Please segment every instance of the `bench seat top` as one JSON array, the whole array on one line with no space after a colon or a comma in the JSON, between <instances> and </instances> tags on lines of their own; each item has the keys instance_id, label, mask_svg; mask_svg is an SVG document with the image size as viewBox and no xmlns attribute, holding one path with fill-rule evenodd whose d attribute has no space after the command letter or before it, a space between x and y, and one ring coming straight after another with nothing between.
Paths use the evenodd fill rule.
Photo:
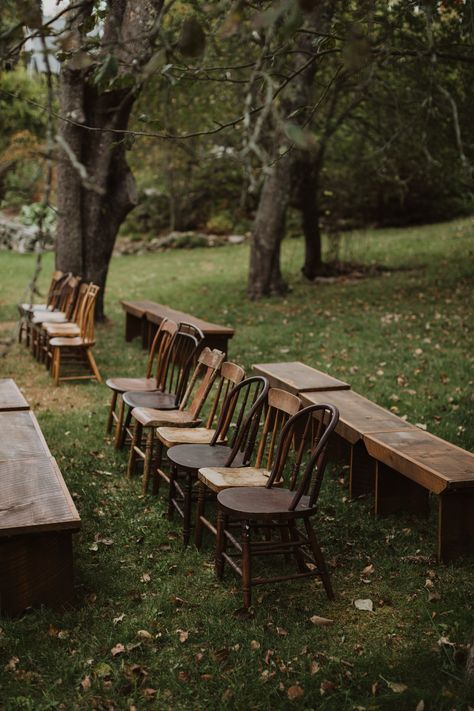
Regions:
<instances>
[{"instance_id":1,"label":"bench seat top","mask_svg":"<svg viewBox=\"0 0 474 711\"><path fill-rule=\"evenodd\" d=\"M350 385L327 374L298 361L292 362L261 363L253 365L253 370L255 374L267 377L272 387L280 387L287 390L296 395L309 391L315 391L350 390Z\"/></svg>"},{"instance_id":2,"label":"bench seat top","mask_svg":"<svg viewBox=\"0 0 474 711\"><path fill-rule=\"evenodd\" d=\"M437 494L447 489L474 488L474 454L463 449L432 434L415 427L410 430L394 432L383 432L364 435L364 442L370 455L379 461L396 470Z\"/></svg>"},{"instance_id":3,"label":"bench seat top","mask_svg":"<svg viewBox=\"0 0 474 711\"><path fill-rule=\"evenodd\" d=\"M326 403L335 405L339 411L339 421L336 427L336 432L344 439L352 444L356 444L366 433L377 432L419 429L382 407L351 390L339 390L337 391L313 391L302 393L301 398L305 406Z\"/></svg>"},{"instance_id":4,"label":"bench seat top","mask_svg":"<svg viewBox=\"0 0 474 711\"><path fill-rule=\"evenodd\" d=\"M0 461L0 537L49 531L78 530L81 525L79 514L68 491L56 462L50 455L18 460Z\"/></svg>"},{"instance_id":5,"label":"bench seat top","mask_svg":"<svg viewBox=\"0 0 474 711\"><path fill-rule=\"evenodd\" d=\"M48 446L34 414L29 411L18 411L0 412L0 461L27 459L40 456L51 456Z\"/></svg>"},{"instance_id":6,"label":"bench seat top","mask_svg":"<svg viewBox=\"0 0 474 711\"><path fill-rule=\"evenodd\" d=\"M25 410L29 410L29 405L25 398L13 379L0 379L0 411Z\"/></svg>"},{"instance_id":7,"label":"bench seat top","mask_svg":"<svg viewBox=\"0 0 474 711\"><path fill-rule=\"evenodd\" d=\"M173 309L171 307L148 300L134 301L121 300L122 308L127 312L140 318L145 317L150 321L159 325L164 317L177 322L185 322L199 327L205 335L213 334L218 335L224 335L230 338L234 335L234 329L216 324L206 321L187 313Z\"/></svg>"}]
</instances>

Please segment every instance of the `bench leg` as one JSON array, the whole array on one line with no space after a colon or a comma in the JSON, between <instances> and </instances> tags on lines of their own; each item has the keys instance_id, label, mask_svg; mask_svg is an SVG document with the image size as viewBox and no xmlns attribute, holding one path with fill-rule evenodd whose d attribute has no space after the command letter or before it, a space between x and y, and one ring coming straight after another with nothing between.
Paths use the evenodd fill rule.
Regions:
<instances>
[{"instance_id":1,"label":"bench leg","mask_svg":"<svg viewBox=\"0 0 474 711\"><path fill-rule=\"evenodd\" d=\"M374 459L369 455L363 442L359 441L351 446L350 461L350 477L349 488L350 498L355 498L365 495L374 493L375 489L376 463Z\"/></svg>"},{"instance_id":2,"label":"bench leg","mask_svg":"<svg viewBox=\"0 0 474 711\"><path fill-rule=\"evenodd\" d=\"M138 336L141 336L142 332L142 319L127 312L126 314L125 329L125 341L129 342Z\"/></svg>"},{"instance_id":3,"label":"bench leg","mask_svg":"<svg viewBox=\"0 0 474 711\"><path fill-rule=\"evenodd\" d=\"M349 443L334 431L328 443L327 457L330 461L334 461L343 464L349 464L351 455Z\"/></svg>"},{"instance_id":4,"label":"bench leg","mask_svg":"<svg viewBox=\"0 0 474 711\"><path fill-rule=\"evenodd\" d=\"M400 510L423 516L429 516L429 491L420 485L384 464L380 462L376 462L375 493L375 515L387 515Z\"/></svg>"},{"instance_id":5,"label":"bench leg","mask_svg":"<svg viewBox=\"0 0 474 711\"><path fill-rule=\"evenodd\" d=\"M446 562L461 555L474 553L474 492L470 490L460 490L456 491L447 491L439 495L438 553L439 559Z\"/></svg>"}]
</instances>

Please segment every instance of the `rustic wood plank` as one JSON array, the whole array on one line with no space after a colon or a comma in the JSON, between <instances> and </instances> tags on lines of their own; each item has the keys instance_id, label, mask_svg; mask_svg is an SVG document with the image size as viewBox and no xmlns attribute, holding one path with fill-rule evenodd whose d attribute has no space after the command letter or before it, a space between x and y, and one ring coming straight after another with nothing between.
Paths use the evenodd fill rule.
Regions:
<instances>
[{"instance_id":1,"label":"rustic wood plank","mask_svg":"<svg viewBox=\"0 0 474 711\"><path fill-rule=\"evenodd\" d=\"M50 451L34 415L31 411L13 411L9 412L0 412L0 462L6 460L26 459L39 456L50 456Z\"/></svg>"},{"instance_id":2,"label":"rustic wood plank","mask_svg":"<svg viewBox=\"0 0 474 711\"><path fill-rule=\"evenodd\" d=\"M30 410L30 406L13 379L0 379L0 411Z\"/></svg>"},{"instance_id":3,"label":"rustic wood plank","mask_svg":"<svg viewBox=\"0 0 474 711\"><path fill-rule=\"evenodd\" d=\"M29 459L25 458L7 461L0 461L0 537L10 536L18 534L65 530L78 530L80 526L80 517L63 479L56 462L52 457L43 456Z\"/></svg>"},{"instance_id":4,"label":"rustic wood plank","mask_svg":"<svg viewBox=\"0 0 474 711\"><path fill-rule=\"evenodd\" d=\"M409 478L437 494L449 488L474 488L474 455L450 443L420 429L416 427L407 431L373 433L364 435L364 441L370 455Z\"/></svg>"},{"instance_id":5,"label":"rustic wood plank","mask_svg":"<svg viewBox=\"0 0 474 711\"><path fill-rule=\"evenodd\" d=\"M439 495L439 515L438 556L440 560L447 562L461 555L474 554L474 491L464 489L460 490L448 490Z\"/></svg>"},{"instance_id":6,"label":"rustic wood plank","mask_svg":"<svg viewBox=\"0 0 474 711\"><path fill-rule=\"evenodd\" d=\"M350 390L350 385L327 374L298 361L292 362L284 362L253 364L253 370L256 375L262 375L268 378L271 387L280 387L287 390L296 395L309 391L317 391Z\"/></svg>"}]
</instances>

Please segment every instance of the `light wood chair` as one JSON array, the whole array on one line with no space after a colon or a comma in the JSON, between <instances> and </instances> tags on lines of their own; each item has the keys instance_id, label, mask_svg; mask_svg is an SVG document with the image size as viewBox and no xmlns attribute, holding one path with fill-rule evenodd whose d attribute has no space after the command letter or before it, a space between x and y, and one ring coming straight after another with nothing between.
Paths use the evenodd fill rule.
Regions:
<instances>
[{"instance_id":1,"label":"light wood chair","mask_svg":"<svg viewBox=\"0 0 474 711\"><path fill-rule=\"evenodd\" d=\"M80 336L70 338L64 337L56 337L51 339L49 343L51 350L51 373L56 386L63 380L92 379L103 382L91 350L95 344L94 333L94 311L99 289L98 285L90 284L82 305L81 326ZM61 367L68 364L73 364L74 369L77 364L82 364L90 371L91 375L74 375L61 376Z\"/></svg>"},{"instance_id":2,"label":"light wood chair","mask_svg":"<svg viewBox=\"0 0 474 711\"><path fill-rule=\"evenodd\" d=\"M200 468L198 472L198 499L196 515L195 540L197 548L201 547L204 527L216 536L216 526L205 514L206 502L211 498L215 500L216 494L228 488L239 487L260 487L266 485L276 456L279 439L287 421L301 409L301 402L300 398L286 391L276 388L269 388L266 413L257 448L255 460L252 466L238 467ZM287 443L288 447L297 445L297 439L294 435L291 440Z\"/></svg>"},{"instance_id":3,"label":"light wood chair","mask_svg":"<svg viewBox=\"0 0 474 711\"><path fill-rule=\"evenodd\" d=\"M218 494L218 512L215 566L218 579L223 577L225 563L229 564L242 580L242 587L245 609L251 606L251 588L260 584L312 577L320 577L329 598L333 599L334 595L326 563L310 520L317 512L317 502L324 474L328 441L338 421L338 410L333 405L311 405L290 418L283 429L273 467L265 487L244 487L228 488ZM294 556L297 572L285 573L279 565L273 576L259 577L253 572L254 557L271 555ZM285 467L291 439L302 431L301 447L312 433L309 456L306 463L293 468L286 472ZM319 425L315 434L313 428L313 416L318 418ZM287 474L287 486L275 486L284 479ZM303 522L304 531L296 525ZM232 551L228 553L227 545L232 546ZM260 536L264 530L265 538Z\"/></svg>"},{"instance_id":4,"label":"light wood chair","mask_svg":"<svg viewBox=\"0 0 474 711\"><path fill-rule=\"evenodd\" d=\"M109 434L115 421L115 430L114 441L116 449L120 447L122 435L125 407L122 396L127 391L139 391L146 392L162 390L165 384L167 353L173 338L178 330L178 324L171 319L164 319L155 335L149 353L145 376L140 378L118 377L113 377L106 380L106 385L113 392L109 408L106 430ZM118 401L118 413L116 413Z\"/></svg>"},{"instance_id":5,"label":"light wood chair","mask_svg":"<svg viewBox=\"0 0 474 711\"><path fill-rule=\"evenodd\" d=\"M27 330L27 322L35 312L48 310L53 311L59 283L66 276L61 270L57 270L52 273L49 287L45 303L36 304L27 302L19 304L18 305L20 316L20 320L18 337L20 344L22 341L23 335Z\"/></svg>"},{"instance_id":6,"label":"light wood chair","mask_svg":"<svg viewBox=\"0 0 474 711\"><path fill-rule=\"evenodd\" d=\"M82 305L87 295L90 284L84 282L80 284L70 321L58 323L50 322L43 323L39 337L40 341L41 358L49 370L51 363L51 350L49 346L49 341L54 337L73 337L80 336L81 332L81 320L83 317L83 313Z\"/></svg>"},{"instance_id":7,"label":"light wood chair","mask_svg":"<svg viewBox=\"0 0 474 711\"><path fill-rule=\"evenodd\" d=\"M63 281L61 288L61 295L58 304L58 309L52 311L48 310L35 312L29 322L30 331L29 335L30 341L30 348L33 355L37 360L41 360L42 356L42 330L45 323L65 323L71 319L73 313L77 295L81 281L81 277L71 276Z\"/></svg>"},{"instance_id":8,"label":"light wood chair","mask_svg":"<svg viewBox=\"0 0 474 711\"><path fill-rule=\"evenodd\" d=\"M217 349L212 350L206 347L200 353L197 364L189 382L187 390L181 401L178 409L173 411L139 407L133 409L131 414L134 422L128 465L128 476L130 477L135 473L137 464L139 459L143 460L143 492L147 491L152 466L155 435L155 428L162 426L189 427L194 425L198 426L202 421L199 417L220 370L225 354Z\"/></svg>"}]
</instances>

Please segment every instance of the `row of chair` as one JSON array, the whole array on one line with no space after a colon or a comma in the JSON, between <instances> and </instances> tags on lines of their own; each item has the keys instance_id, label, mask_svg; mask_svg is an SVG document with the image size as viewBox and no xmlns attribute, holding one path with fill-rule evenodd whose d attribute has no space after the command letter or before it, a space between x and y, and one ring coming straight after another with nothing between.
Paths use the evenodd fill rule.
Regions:
<instances>
[{"instance_id":1,"label":"row of chair","mask_svg":"<svg viewBox=\"0 0 474 711\"><path fill-rule=\"evenodd\" d=\"M168 518L178 512L183 522L183 541L186 546L190 540L193 504L197 504L195 515L195 543L200 549L205 529L215 535L215 569L221 579L226 562L241 577L245 607L250 607L252 586L266 582L320 576L329 598L334 597L328 571L310 519L314 514L324 471L327 442L337 423L338 410L330 405L317 405L302 409L299 397L270 386L263 376L246 377L240 365L226 361L222 352L205 348L200 351L199 339L195 333L196 346L187 352L187 370L175 388L165 376L176 356L176 342L179 338L180 326L166 321L157 333L151 350L145 377L141 379L113 378L106 383L113 393L107 428L110 433L115 420L115 447L122 448L129 440L128 476L134 476L143 461L143 491L147 491L151 478L155 494L163 482L168 485ZM259 577L252 574L252 556L281 554L296 561L296 572ZM209 504L212 500L218 509L213 516ZM206 408L209 413L204 423L200 415ZM198 358L192 374L190 362ZM119 414L114 413L120 396Z\"/></svg>"},{"instance_id":2,"label":"row of chair","mask_svg":"<svg viewBox=\"0 0 474 711\"><path fill-rule=\"evenodd\" d=\"M80 277L55 271L52 276L46 303L42 304L19 304L20 318L19 341L25 340L33 356L50 370L55 385L59 385L60 381L76 379L92 379L103 382L92 352L94 344L94 313L99 287L92 283L83 282ZM89 374L83 376L84 365ZM80 372L76 369L78 365L82 366Z\"/></svg>"}]
</instances>

